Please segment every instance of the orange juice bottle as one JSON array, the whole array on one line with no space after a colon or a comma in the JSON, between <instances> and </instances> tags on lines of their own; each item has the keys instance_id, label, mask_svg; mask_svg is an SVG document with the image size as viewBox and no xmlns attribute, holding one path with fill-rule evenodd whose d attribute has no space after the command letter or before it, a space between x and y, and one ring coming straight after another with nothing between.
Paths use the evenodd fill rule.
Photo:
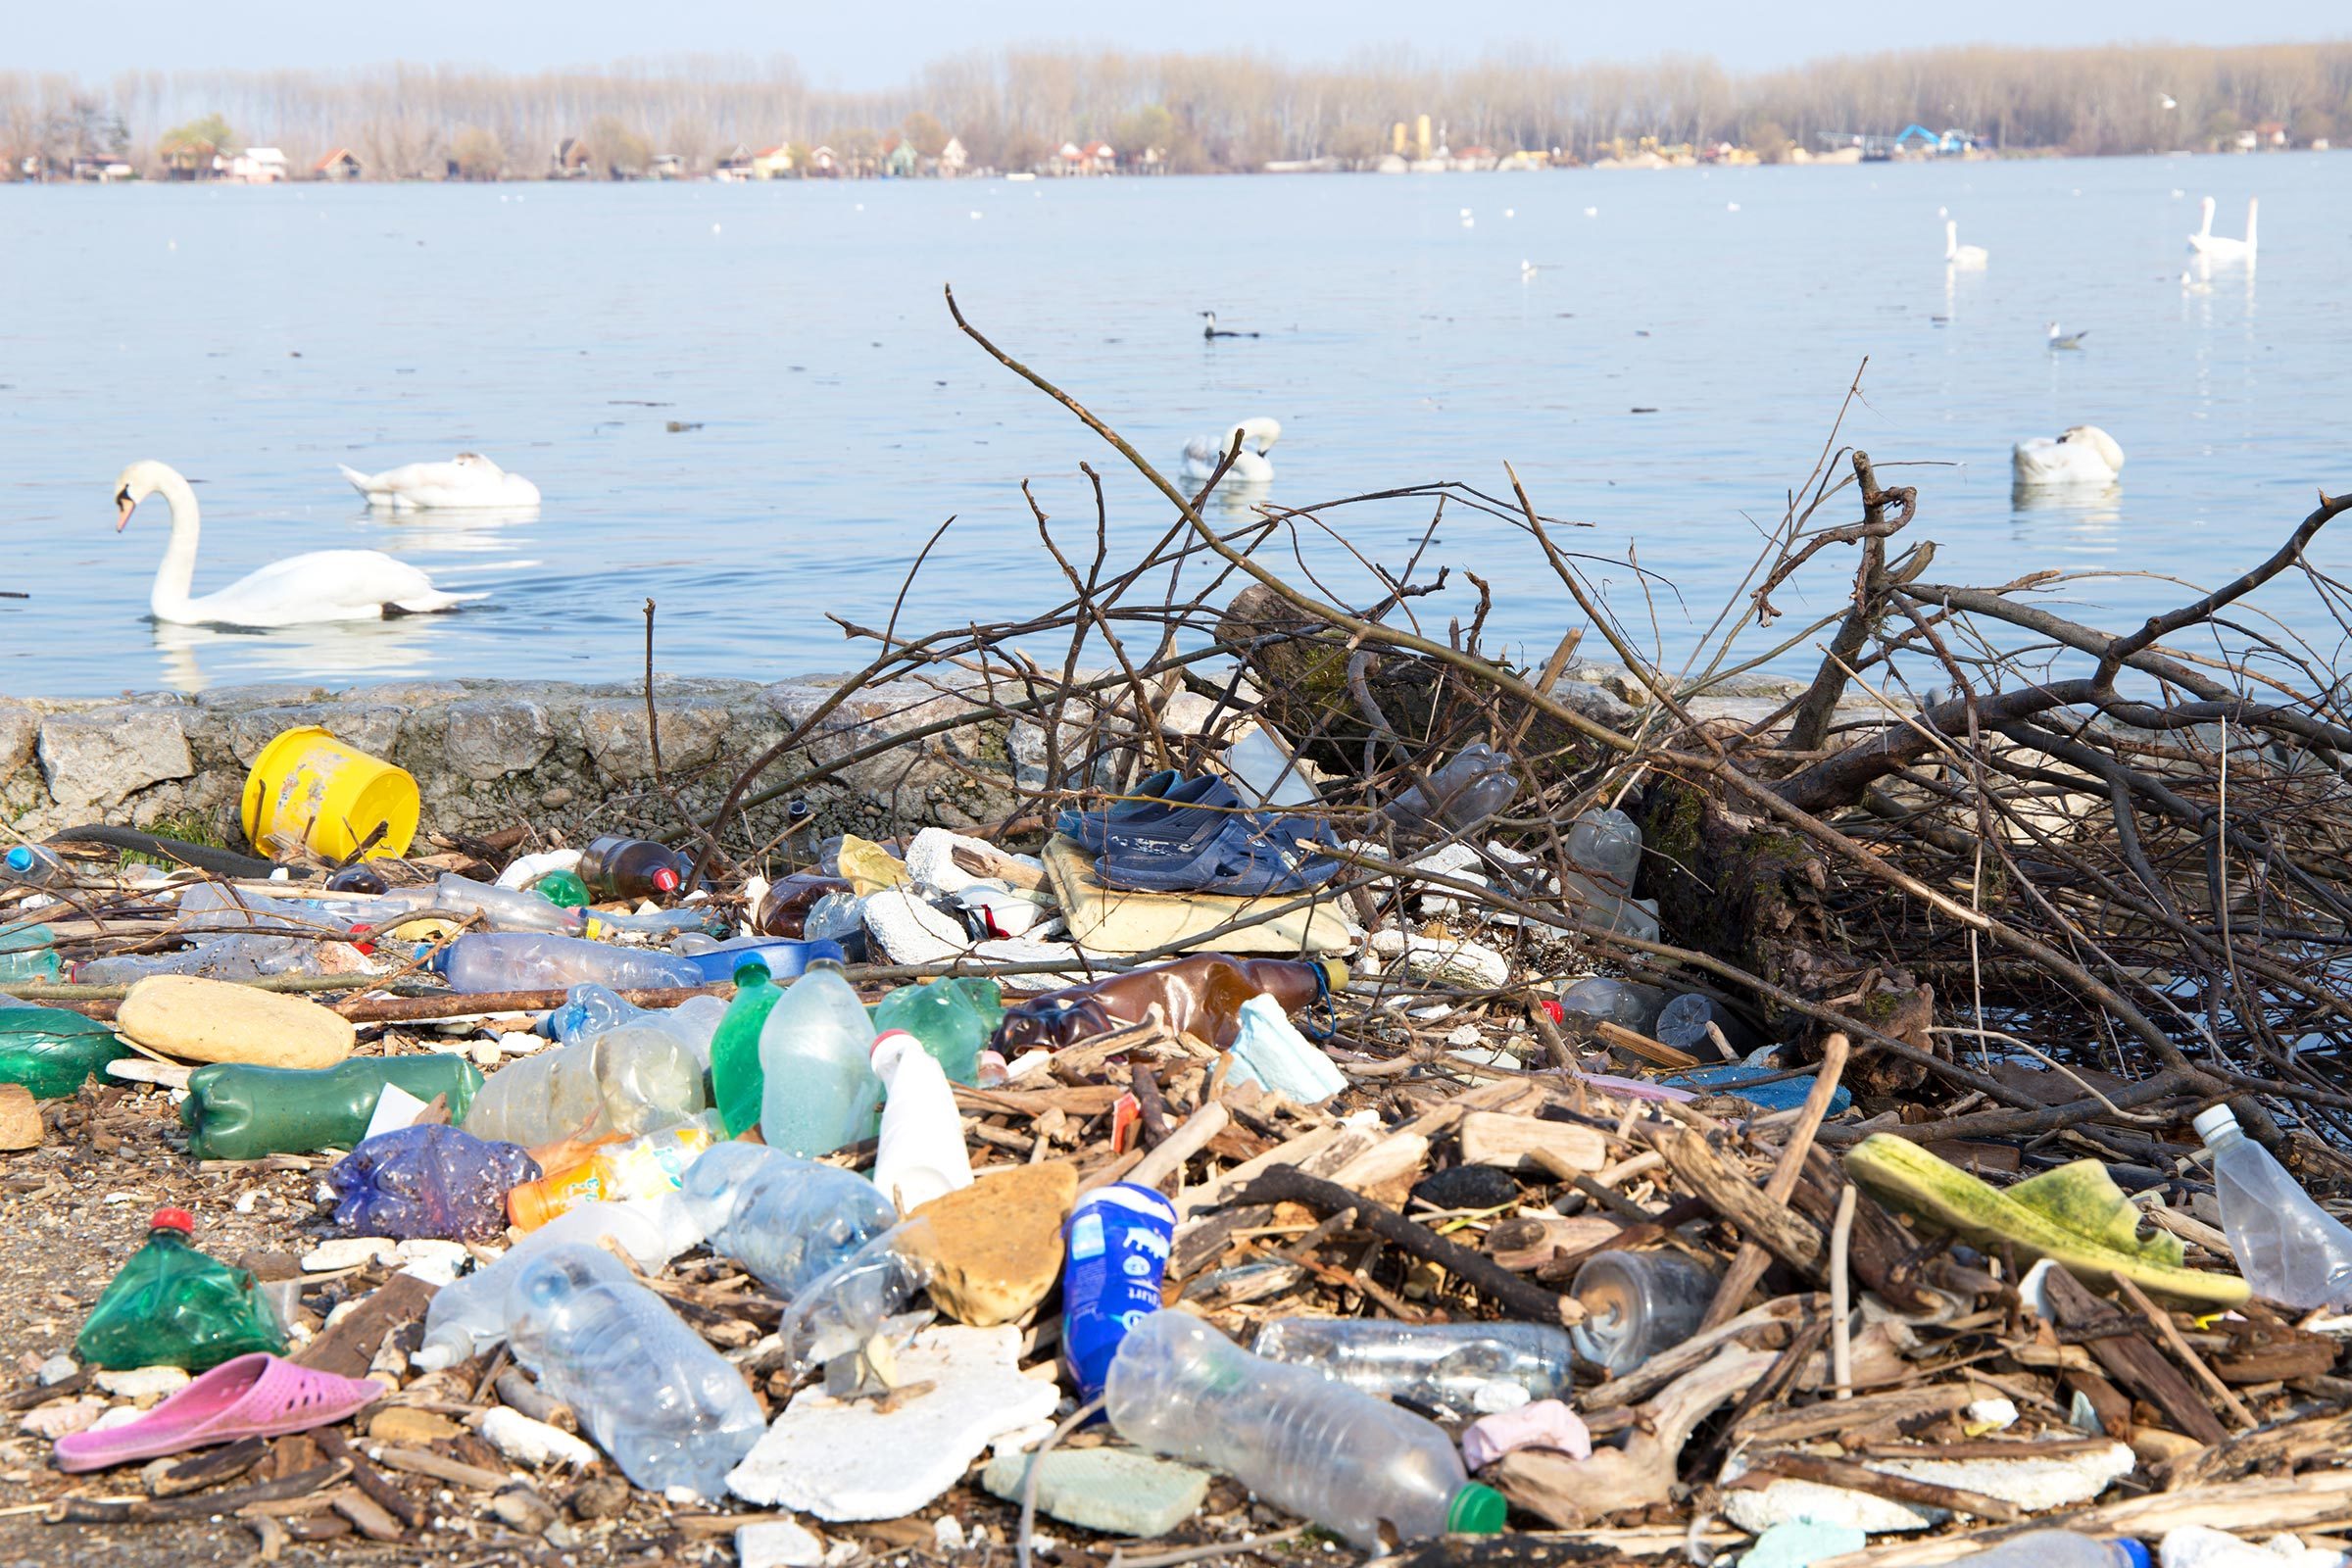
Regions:
<instances>
[{"instance_id":1,"label":"orange juice bottle","mask_svg":"<svg viewBox=\"0 0 2352 1568\"><path fill-rule=\"evenodd\" d=\"M602 1150L586 1161L511 1189L506 1199L511 1223L529 1232L583 1202L650 1198L681 1187L687 1167L723 1135L714 1112L707 1114Z\"/></svg>"}]
</instances>

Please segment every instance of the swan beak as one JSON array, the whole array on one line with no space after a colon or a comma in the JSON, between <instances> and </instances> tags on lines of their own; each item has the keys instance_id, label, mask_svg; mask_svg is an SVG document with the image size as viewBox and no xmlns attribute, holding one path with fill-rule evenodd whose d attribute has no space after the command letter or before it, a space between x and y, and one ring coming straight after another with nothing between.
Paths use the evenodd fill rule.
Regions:
<instances>
[{"instance_id":1,"label":"swan beak","mask_svg":"<svg viewBox=\"0 0 2352 1568\"><path fill-rule=\"evenodd\" d=\"M118 529L119 533L125 528L135 509L136 504L126 491L118 496L117 501L119 511Z\"/></svg>"}]
</instances>

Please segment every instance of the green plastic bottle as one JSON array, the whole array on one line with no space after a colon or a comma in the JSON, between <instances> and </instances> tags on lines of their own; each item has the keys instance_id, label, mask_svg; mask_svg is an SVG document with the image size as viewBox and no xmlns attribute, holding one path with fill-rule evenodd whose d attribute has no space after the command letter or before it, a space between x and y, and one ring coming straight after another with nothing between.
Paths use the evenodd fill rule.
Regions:
<instances>
[{"instance_id":1,"label":"green plastic bottle","mask_svg":"<svg viewBox=\"0 0 2352 1568\"><path fill-rule=\"evenodd\" d=\"M102 1072L106 1063L129 1053L110 1026L66 1009L32 1005L0 1006L0 1081L24 1085L38 1101L74 1096L91 1075Z\"/></svg>"},{"instance_id":2,"label":"green plastic bottle","mask_svg":"<svg viewBox=\"0 0 2352 1568\"><path fill-rule=\"evenodd\" d=\"M560 907L571 908L584 907L591 902L588 887L576 873L566 870L554 870L542 876L532 885L532 889Z\"/></svg>"},{"instance_id":3,"label":"green plastic bottle","mask_svg":"<svg viewBox=\"0 0 2352 1568\"><path fill-rule=\"evenodd\" d=\"M63 976L63 962L54 949L55 934L47 924L31 924L0 930L0 984L27 981L54 982Z\"/></svg>"},{"instance_id":4,"label":"green plastic bottle","mask_svg":"<svg viewBox=\"0 0 2352 1568\"><path fill-rule=\"evenodd\" d=\"M111 1370L172 1364L198 1373L239 1355L257 1351L283 1352L285 1335L250 1274L222 1263L193 1248L193 1217L184 1209L165 1208L154 1213L148 1240L109 1284L75 1341L75 1352L87 1365Z\"/></svg>"},{"instance_id":5,"label":"green plastic bottle","mask_svg":"<svg viewBox=\"0 0 2352 1568\"><path fill-rule=\"evenodd\" d=\"M737 991L711 1037L710 1057L711 1091L728 1138L734 1138L760 1122L764 1081L759 1047L766 1017L783 996L764 964L747 961L735 970Z\"/></svg>"},{"instance_id":6,"label":"green plastic bottle","mask_svg":"<svg viewBox=\"0 0 2352 1568\"><path fill-rule=\"evenodd\" d=\"M901 987L885 996L871 1010L877 1032L899 1029L913 1035L940 1064L949 1079L968 1086L977 1084L978 1055L1002 1015L1001 990L993 980L954 977Z\"/></svg>"},{"instance_id":7,"label":"green plastic bottle","mask_svg":"<svg viewBox=\"0 0 2352 1568\"><path fill-rule=\"evenodd\" d=\"M179 1117L190 1132L190 1152L199 1158L251 1159L281 1152L298 1153L332 1148L351 1150L363 1137L385 1086L395 1085L422 1102L446 1095L451 1120L461 1120L485 1080L464 1057L437 1053L394 1057L356 1057L327 1068L304 1069L222 1063L199 1068L190 1075Z\"/></svg>"}]
</instances>

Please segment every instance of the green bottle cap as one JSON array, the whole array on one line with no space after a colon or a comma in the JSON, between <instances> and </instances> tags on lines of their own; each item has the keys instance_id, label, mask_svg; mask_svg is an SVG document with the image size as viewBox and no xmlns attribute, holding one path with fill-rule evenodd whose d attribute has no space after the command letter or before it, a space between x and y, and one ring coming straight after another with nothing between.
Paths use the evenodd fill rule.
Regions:
<instances>
[{"instance_id":1,"label":"green bottle cap","mask_svg":"<svg viewBox=\"0 0 2352 1568\"><path fill-rule=\"evenodd\" d=\"M1501 1533L1505 1525L1508 1509L1507 1499L1498 1490L1477 1483L1468 1483L1454 1495L1449 1506L1446 1529L1449 1534L1494 1535Z\"/></svg>"}]
</instances>

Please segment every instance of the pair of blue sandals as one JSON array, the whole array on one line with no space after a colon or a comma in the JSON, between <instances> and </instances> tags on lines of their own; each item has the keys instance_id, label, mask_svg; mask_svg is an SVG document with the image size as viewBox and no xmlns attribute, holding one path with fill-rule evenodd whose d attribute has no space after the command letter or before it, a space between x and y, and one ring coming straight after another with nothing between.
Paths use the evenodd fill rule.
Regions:
<instances>
[{"instance_id":1,"label":"pair of blue sandals","mask_svg":"<svg viewBox=\"0 0 2352 1568\"><path fill-rule=\"evenodd\" d=\"M1098 876L1113 888L1165 893L1198 892L1246 897L1303 892L1322 886L1338 874L1342 863L1319 852L1336 846L1326 825L1305 816L1280 816L1248 808L1230 784L1210 774L1187 779L1171 768L1137 782L1129 798L1098 811L1065 810L1057 817L1056 830L1096 856Z\"/></svg>"}]
</instances>

